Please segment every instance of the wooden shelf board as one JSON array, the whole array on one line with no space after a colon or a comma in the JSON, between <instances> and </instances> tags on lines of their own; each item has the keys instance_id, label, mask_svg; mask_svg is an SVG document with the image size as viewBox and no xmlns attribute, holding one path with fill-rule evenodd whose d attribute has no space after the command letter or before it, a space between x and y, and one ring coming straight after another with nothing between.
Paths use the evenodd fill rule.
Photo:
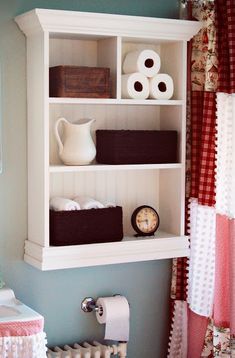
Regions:
<instances>
[{"instance_id":1,"label":"wooden shelf board","mask_svg":"<svg viewBox=\"0 0 235 358\"><path fill-rule=\"evenodd\" d=\"M77 166L55 165L51 165L49 169L50 173L76 172L99 171L103 171L124 170L139 170L172 169L180 169L182 168L182 164L178 163L167 163L165 164L140 164L118 165L110 165L94 164L81 166Z\"/></svg>"},{"instance_id":2,"label":"wooden shelf board","mask_svg":"<svg viewBox=\"0 0 235 358\"><path fill-rule=\"evenodd\" d=\"M49 99L49 103L52 104L93 104L102 105L106 104L115 105L153 105L166 106L173 105L180 106L184 104L184 100L160 100L148 99L144 100L128 99L118 99L110 98L106 99L94 98L74 98L54 97L50 97Z\"/></svg>"},{"instance_id":3,"label":"wooden shelf board","mask_svg":"<svg viewBox=\"0 0 235 358\"><path fill-rule=\"evenodd\" d=\"M168 259L176 257L185 257L189 256L189 242L187 236L175 236L165 232L159 231L155 237L140 238L132 237L125 237L122 241L109 243L82 245L78 245L54 247L42 247L28 240L25 243L25 253L24 260L28 263L42 270L52 270L69 268L73 268L93 266L114 264L136 262L163 259Z\"/></svg>"}]
</instances>

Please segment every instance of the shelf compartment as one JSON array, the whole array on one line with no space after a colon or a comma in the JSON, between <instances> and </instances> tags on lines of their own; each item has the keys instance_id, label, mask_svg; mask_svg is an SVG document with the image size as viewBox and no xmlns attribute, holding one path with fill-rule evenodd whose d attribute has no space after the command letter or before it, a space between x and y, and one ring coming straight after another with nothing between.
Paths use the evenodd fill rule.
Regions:
<instances>
[{"instance_id":1,"label":"shelf compartment","mask_svg":"<svg viewBox=\"0 0 235 358\"><path fill-rule=\"evenodd\" d=\"M93 164L85 166L75 166L55 165L51 165L49 169L50 173L57 173L78 172L107 171L111 171L132 170L149 170L170 169L179 169L183 166L182 165L181 163L168 163L164 164L140 164L118 165L113 165Z\"/></svg>"},{"instance_id":2,"label":"shelf compartment","mask_svg":"<svg viewBox=\"0 0 235 358\"><path fill-rule=\"evenodd\" d=\"M90 36L79 35L69 38L63 37L63 35L55 37L50 33L49 44L49 67L60 66L76 66L99 67L110 68L111 87L112 87L111 93L112 98L116 98L117 72L117 37L98 36L88 35Z\"/></svg>"},{"instance_id":3,"label":"shelf compartment","mask_svg":"<svg viewBox=\"0 0 235 358\"><path fill-rule=\"evenodd\" d=\"M83 195L94 198L104 204L111 203L123 207L123 226L124 236L133 236L135 233L131 224L131 215L136 208L142 205L148 205L156 209L160 217L160 230L173 233L176 237L184 234L184 205L183 194L184 174L181 169L164 169L158 170L129 170L109 171L77 172L51 173L50 178L50 198L60 196L70 199L72 199L79 195ZM44 246L49 246L49 237L48 244Z\"/></svg>"},{"instance_id":4,"label":"shelf compartment","mask_svg":"<svg viewBox=\"0 0 235 358\"><path fill-rule=\"evenodd\" d=\"M157 52L160 57L161 61L161 65L160 69L158 73L165 73L171 76L173 80L174 86L174 92L172 100L185 100L185 94L183 88L182 83L185 84L185 76L184 72L185 64L185 55L186 51L185 44L180 41L165 41L157 42L152 41L152 43L149 41L145 42L144 39L133 39L122 37L122 65L124 60L127 53L134 51L141 51L147 49ZM121 69L121 70L123 74L123 70ZM174 61L171 60L174 59Z\"/></svg>"},{"instance_id":5,"label":"shelf compartment","mask_svg":"<svg viewBox=\"0 0 235 358\"><path fill-rule=\"evenodd\" d=\"M123 241L119 242L76 246L46 247L42 247L30 241L26 240L25 245L25 253L24 260L28 263L42 270L49 270L84 267L104 265L125 263L154 260L175 258L176 257L185 257L189 256L189 242L187 236L174 236L165 232L158 232L156 239L152 237L143 239L132 237L125 237Z\"/></svg>"},{"instance_id":6,"label":"shelf compartment","mask_svg":"<svg viewBox=\"0 0 235 358\"><path fill-rule=\"evenodd\" d=\"M137 106L131 102L124 106L120 106L116 103L112 105L108 103L103 105L95 103L92 106L87 103L82 103L76 106L72 106L68 103L64 104L51 104L50 107L49 133L50 153L50 166L63 165L58 154L58 146L55 139L54 128L56 121L59 117L63 117L72 123L76 123L77 120L84 118L96 119L92 126L92 135L95 142L95 131L98 129L131 130L177 130L178 136L177 163L181 163L183 157L180 150L180 143L182 136L182 120L183 106L174 105L172 106Z\"/></svg>"}]
</instances>

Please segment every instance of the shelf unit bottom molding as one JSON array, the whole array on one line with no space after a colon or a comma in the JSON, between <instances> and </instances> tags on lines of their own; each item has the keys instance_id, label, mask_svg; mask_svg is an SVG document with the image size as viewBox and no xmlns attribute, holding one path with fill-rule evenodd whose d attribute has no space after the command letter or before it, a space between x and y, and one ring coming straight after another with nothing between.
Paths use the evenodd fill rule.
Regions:
<instances>
[{"instance_id":1,"label":"shelf unit bottom molding","mask_svg":"<svg viewBox=\"0 0 235 358\"><path fill-rule=\"evenodd\" d=\"M187 236L181 236L165 237L167 233L161 238L150 238L142 239L126 237L123 241L118 242L72 246L48 247L43 247L28 240L25 243L25 251L24 260L28 263L42 270L49 270L84 267L104 265L126 263L145 261L183 257L189 256L189 241Z\"/></svg>"}]
</instances>

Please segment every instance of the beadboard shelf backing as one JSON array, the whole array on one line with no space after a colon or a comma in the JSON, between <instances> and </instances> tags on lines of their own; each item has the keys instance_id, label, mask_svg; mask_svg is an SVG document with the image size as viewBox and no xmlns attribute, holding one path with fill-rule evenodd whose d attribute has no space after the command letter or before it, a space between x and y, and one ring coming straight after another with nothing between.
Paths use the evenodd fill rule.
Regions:
<instances>
[{"instance_id":1,"label":"beadboard shelf backing","mask_svg":"<svg viewBox=\"0 0 235 358\"><path fill-rule=\"evenodd\" d=\"M189 244L184 232L186 117L186 75L187 41L202 28L200 22L105 14L58 10L36 9L18 16L15 20L27 38L28 151L28 237L26 241L24 258L26 262L42 270L50 270L153 260L189 256ZM177 163L151 164L105 165L94 162L86 166L64 166L60 159L54 133L55 123L59 117L64 117L73 124L80 118L90 118L95 119L92 129L92 135L95 142L97 129L130 130L173 130L178 132ZM110 202L123 207L123 221L124 239L119 242L83 245L54 247L50 245L49 200L54 196L74 197L83 194L104 202ZM129 51L147 49L154 49L161 57L161 73L168 73L174 80L174 96L169 100L156 100L152 99L140 100L122 98L122 65L124 57ZM49 67L60 65L109 67L112 85L111 98L71 98L49 97ZM143 204L150 205L158 211L160 218L160 226L155 237L143 238L136 238L131 223L131 215L135 208Z\"/></svg>"}]
</instances>

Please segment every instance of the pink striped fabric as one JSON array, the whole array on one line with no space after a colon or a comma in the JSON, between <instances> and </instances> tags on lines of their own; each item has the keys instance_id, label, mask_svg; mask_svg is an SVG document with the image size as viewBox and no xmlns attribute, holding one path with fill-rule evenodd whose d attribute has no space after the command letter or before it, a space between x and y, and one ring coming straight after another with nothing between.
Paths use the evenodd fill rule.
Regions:
<instances>
[{"instance_id":1,"label":"pink striped fabric","mask_svg":"<svg viewBox=\"0 0 235 358\"><path fill-rule=\"evenodd\" d=\"M235 260L235 219L230 219L229 221L230 247L229 254L230 252L230 261L229 259L230 265L230 331L231 335L235 336Z\"/></svg>"},{"instance_id":2,"label":"pink striped fabric","mask_svg":"<svg viewBox=\"0 0 235 358\"><path fill-rule=\"evenodd\" d=\"M44 321L43 317L42 319L33 320L29 321L17 322L10 322L4 323L4 322L0 324L0 337L19 336L29 336L37 334L43 332Z\"/></svg>"},{"instance_id":3,"label":"pink striped fabric","mask_svg":"<svg viewBox=\"0 0 235 358\"><path fill-rule=\"evenodd\" d=\"M214 319L215 325L221 327L230 327L230 331L233 336L235 333L235 267L234 263L235 251L235 219L230 219L224 215L217 214L216 219L216 255L215 278Z\"/></svg>"},{"instance_id":4,"label":"pink striped fabric","mask_svg":"<svg viewBox=\"0 0 235 358\"><path fill-rule=\"evenodd\" d=\"M230 259L229 246L229 222L228 218L224 215L216 214L216 250L215 273L215 284L214 307L214 321L216 326L229 327L230 306L229 301L230 296L229 273L229 263Z\"/></svg>"},{"instance_id":5,"label":"pink striped fabric","mask_svg":"<svg viewBox=\"0 0 235 358\"><path fill-rule=\"evenodd\" d=\"M188 308L188 352L187 357L190 358L200 358L203 348L205 336L208 324L209 321L207 317L204 317L196 314Z\"/></svg>"}]
</instances>

